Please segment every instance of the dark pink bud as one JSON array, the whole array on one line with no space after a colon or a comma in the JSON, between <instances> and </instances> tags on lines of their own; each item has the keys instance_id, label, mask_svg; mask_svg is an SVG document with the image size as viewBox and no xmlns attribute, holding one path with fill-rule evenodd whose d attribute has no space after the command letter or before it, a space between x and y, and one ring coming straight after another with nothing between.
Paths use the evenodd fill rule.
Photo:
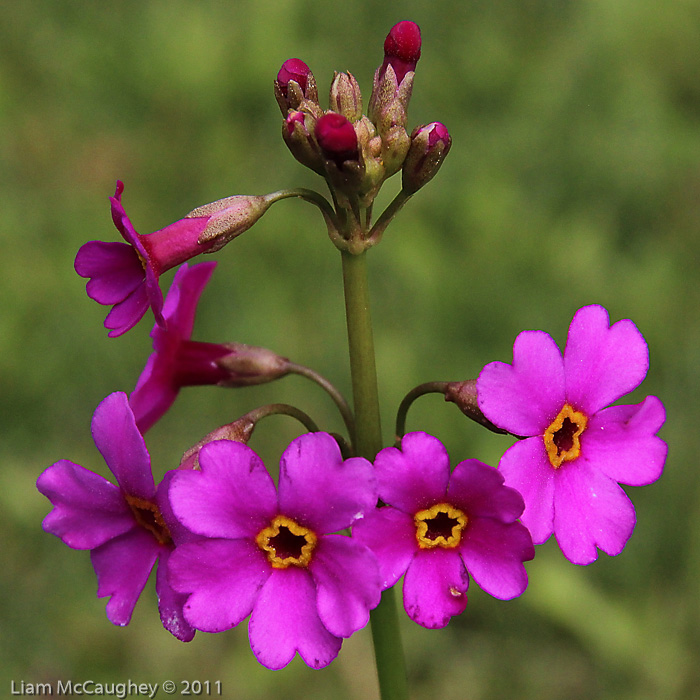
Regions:
<instances>
[{"instance_id":1,"label":"dark pink bud","mask_svg":"<svg viewBox=\"0 0 700 700\"><path fill-rule=\"evenodd\" d=\"M325 156L339 164L349 160L357 160L359 156L357 135L352 124L343 116L337 113L329 112L321 117L316 123L315 134L318 143Z\"/></svg>"},{"instance_id":2,"label":"dark pink bud","mask_svg":"<svg viewBox=\"0 0 700 700\"><path fill-rule=\"evenodd\" d=\"M290 136L294 133L295 123L299 123L304 126L305 120L305 116L303 112L291 112L286 119L286 123L287 131Z\"/></svg>"},{"instance_id":3,"label":"dark pink bud","mask_svg":"<svg viewBox=\"0 0 700 700\"><path fill-rule=\"evenodd\" d=\"M451 145L451 138L445 125L439 122L434 122L431 124L424 128L428 130L428 148L431 149L441 142L445 145L448 150Z\"/></svg>"},{"instance_id":4,"label":"dark pink bud","mask_svg":"<svg viewBox=\"0 0 700 700\"><path fill-rule=\"evenodd\" d=\"M388 64L392 65L399 85L407 72L414 71L421 54L421 38L419 26L415 22L409 21L401 21L392 27L384 43L385 58L381 70L382 74Z\"/></svg>"},{"instance_id":5,"label":"dark pink bud","mask_svg":"<svg viewBox=\"0 0 700 700\"><path fill-rule=\"evenodd\" d=\"M307 79L311 71L306 63L300 59L294 58L285 61L277 75L277 82L282 93L286 98L289 82L294 80L300 87L303 93L306 93L307 83Z\"/></svg>"}]
</instances>

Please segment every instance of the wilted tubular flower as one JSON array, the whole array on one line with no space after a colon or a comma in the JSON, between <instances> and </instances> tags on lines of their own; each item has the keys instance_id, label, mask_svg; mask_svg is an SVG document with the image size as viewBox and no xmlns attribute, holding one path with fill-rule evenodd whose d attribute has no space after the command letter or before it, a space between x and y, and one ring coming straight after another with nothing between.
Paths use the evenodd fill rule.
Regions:
<instances>
[{"instance_id":1,"label":"wilted tubular flower","mask_svg":"<svg viewBox=\"0 0 700 700\"><path fill-rule=\"evenodd\" d=\"M366 547L346 535L336 534L376 506L376 485L371 464L362 458L342 459L338 444L328 433L307 433L293 440L281 457L278 493L262 462L248 446L227 440L205 444L199 453L200 471L182 471L173 478L168 496L177 519L205 539L178 547L170 563L170 582L177 591L188 596L183 615L197 629L215 633L236 626L250 614L249 635L252 650L260 663L274 670L287 666L297 651L310 667L323 668L337 656L342 640L367 624L370 610L379 603L381 590L376 559Z\"/></svg>"},{"instance_id":2,"label":"wilted tubular flower","mask_svg":"<svg viewBox=\"0 0 700 700\"><path fill-rule=\"evenodd\" d=\"M151 306L158 323L163 324L162 308L163 296L159 286L159 278L162 273L204 252L213 252L252 226L276 199L275 195L259 196L233 196L195 209L184 218L146 236L136 232L120 201L124 184L118 180L114 197L110 197L113 221L126 243L91 241L80 247L75 260L75 270L82 277L90 278L86 286L88 296L103 305L114 305L104 321L110 337L120 336L134 326Z\"/></svg>"},{"instance_id":3,"label":"wilted tubular flower","mask_svg":"<svg viewBox=\"0 0 700 700\"><path fill-rule=\"evenodd\" d=\"M621 320L610 326L607 311L599 305L580 308L572 319L563 356L551 336L541 331L524 331L515 340L512 365L494 361L483 368L477 380L478 404L485 417L495 425L523 438L504 453L499 465L506 483L522 493L526 506L522 519L537 545L554 533L564 555L575 564L587 564L597 559L597 548L612 556L621 553L635 526L635 509L618 482L635 486L649 484L661 476L667 452L666 443L655 435L665 421L665 410L659 398L650 395L638 405L609 405L637 387L646 376L649 363L647 344L632 320Z\"/></svg>"},{"instance_id":4,"label":"wilted tubular flower","mask_svg":"<svg viewBox=\"0 0 700 700\"><path fill-rule=\"evenodd\" d=\"M353 537L368 546L378 558L383 588L390 588L405 574L403 586L404 608L411 619L426 628L441 628L466 608L470 574L481 588L496 598L511 599L523 593L528 581L523 562L535 557L532 541L527 529L517 521L525 506L519 493L503 484L503 478L496 469L473 459L460 462L451 473L448 454L439 439L422 432L404 435L400 448L386 448L379 452L374 464L378 482L379 496L387 505L368 514L353 527Z\"/></svg>"},{"instance_id":5,"label":"wilted tubular flower","mask_svg":"<svg viewBox=\"0 0 700 700\"><path fill-rule=\"evenodd\" d=\"M58 537L71 548L91 551L91 559L98 581L98 597L110 596L106 607L107 617L115 625L127 625L153 567L158 560L156 586L161 620L166 629L181 641L190 641L196 632L183 617L182 606L186 597L172 590L166 575L169 560L175 545L195 538L172 515L166 495L172 472L167 474L157 489L154 485L149 454L124 393L116 392L105 398L96 409L92 423L92 433L96 445L117 480L117 485L71 461L62 460L48 467L37 479L37 488L54 506L43 522L44 530Z\"/></svg>"},{"instance_id":6,"label":"wilted tubular flower","mask_svg":"<svg viewBox=\"0 0 700 700\"><path fill-rule=\"evenodd\" d=\"M216 266L216 262L206 262L189 267L185 262L177 272L163 306L164 327L156 323L151 332L153 351L129 399L139 429L144 433L166 413L183 386L214 385L236 387L269 382L288 373L288 361L269 350L237 343L219 344L191 340L196 308L200 297Z\"/></svg>"}]
</instances>

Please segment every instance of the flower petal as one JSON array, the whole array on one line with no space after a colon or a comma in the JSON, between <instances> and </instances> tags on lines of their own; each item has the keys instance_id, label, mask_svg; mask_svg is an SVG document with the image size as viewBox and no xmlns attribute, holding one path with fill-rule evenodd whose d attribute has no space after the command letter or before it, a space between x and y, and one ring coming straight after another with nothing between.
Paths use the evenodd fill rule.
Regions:
<instances>
[{"instance_id":1,"label":"flower petal","mask_svg":"<svg viewBox=\"0 0 700 700\"><path fill-rule=\"evenodd\" d=\"M659 478L663 470L668 450L666 443L655 434L665 422L665 410L660 400L654 396L649 396L641 403L636 405L614 406L601 410L592 417L582 437L582 446L581 457L593 465L615 481L635 486L647 485Z\"/></svg>"},{"instance_id":2,"label":"flower petal","mask_svg":"<svg viewBox=\"0 0 700 700\"><path fill-rule=\"evenodd\" d=\"M126 394L122 392L114 392L105 398L98 406L93 416L92 425L92 435L98 449L116 478L119 485L126 494L151 501L155 495L155 488L152 474L150 457L143 438L136 425L133 413L129 405Z\"/></svg>"},{"instance_id":3,"label":"flower petal","mask_svg":"<svg viewBox=\"0 0 700 700\"><path fill-rule=\"evenodd\" d=\"M62 460L47 468L37 479L37 489L52 502L54 508L43 520L43 530L57 536L68 546L77 549L92 549L128 531L136 525L134 517L119 488L99 475L67 460Z\"/></svg>"},{"instance_id":4,"label":"flower petal","mask_svg":"<svg viewBox=\"0 0 700 700\"><path fill-rule=\"evenodd\" d=\"M349 637L356 631L366 626L369 621L369 611L379 604L381 596L379 569L376 558L370 550L359 542L343 535L328 535L319 539L309 569L316 585L318 614L326 629L338 637Z\"/></svg>"},{"instance_id":5,"label":"flower petal","mask_svg":"<svg viewBox=\"0 0 700 700\"><path fill-rule=\"evenodd\" d=\"M390 506L385 506L374 511L355 523L353 527L352 536L373 551L379 563L382 588L386 589L394 585L405 572L418 549L416 537L416 527L411 516Z\"/></svg>"},{"instance_id":6,"label":"flower petal","mask_svg":"<svg viewBox=\"0 0 700 700\"><path fill-rule=\"evenodd\" d=\"M275 569L263 587L254 607L249 624L249 635L251 647L258 661L268 668L275 670L285 667L292 659L297 651L308 666L315 668L323 668L336 658L342 643L342 638L332 635L323 624L317 611L316 592L313 581L308 571L293 566L286 569Z\"/></svg>"},{"instance_id":7,"label":"flower petal","mask_svg":"<svg viewBox=\"0 0 700 700\"><path fill-rule=\"evenodd\" d=\"M144 281L144 271L138 256L131 246L125 243L115 242L89 241L80 248L75 258L74 267L79 276L91 278L86 285L86 290L89 297L102 305L112 305L124 300Z\"/></svg>"},{"instance_id":8,"label":"flower petal","mask_svg":"<svg viewBox=\"0 0 700 700\"><path fill-rule=\"evenodd\" d=\"M170 408L178 395L178 389L173 384L169 357L155 351L150 356L129 398L129 402L133 411L138 429L143 433L150 429Z\"/></svg>"},{"instance_id":9,"label":"flower petal","mask_svg":"<svg viewBox=\"0 0 700 700\"><path fill-rule=\"evenodd\" d=\"M477 392L479 407L487 418L498 427L520 436L542 435L557 415L565 401L563 360L559 349L553 339L544 331L524 331L517 336L513 346L513 365L497 362L489 363L482 369L477 380Z\"/></svg>"},{"instance_id":10,"label":"flower petal","mask_svg":"<svg viewBox=\"0 0 700 700\"><path fill-rule=\"evenodd\" d=\"M172 333L182 338L189 339L192 333L197 306L201 295L212 275L216 266L216 262L205 262L189 266L185 263L179 268L174 277L163 306L163 316L167 323L168 333Z\"/></svg>"},{"instance_id":11,"label":"flower petal","mask_svg":"<svg viewBox=\"0 0 700 700\"><path fill-rule=\"evenodd\" d=\"M438 439L424 432L413 432L403 436L400 449L392 447L381 450L375 458L375 468L379 485L379 497L387 503L413 516L418 511L444 500L450 475L450 462L446 449Z\"/></svg>"},{"instance_id":12,"label":"flower petal","mask_svg":"<svg viewBox=\"0 0 700 700\"><path fill-rule=\"evenodd\" d=\"M91 559L98 581L97 598L110 596L106 609L107 617L113 624L123 626L129 623L136 603L146 583L160 551L161 547L150 532L136 526L132 530L91 551Z\"/></svg>"},{"instance_id":13,"label":"flower petal","mask_svg":"<svg viewBox=\"0 0 700 700\"><path fill-rule=\"evenodd\" d=\"M634 507L620 486L584 460L579 459L562 466L556 473L554 505L554 531L561 550L572 563L586 565L597 559L596 546L609 555L614 556L621 552L632 533L636 521Z\"/></svg>"},{"instance_id":14,"label":"flower petal","mask_svg":"<svg viewBox=\"0 0 700 700\"><path fill-rule=\"evenodd\" d=\"M371 463L362 458L351 458L343 461L337 442L327 433L317 432L304 434L293 440L285 450L280 461L279 492L280 512L323 534L331 533L348 527L366 512L374 510L377 500L376 481Z\"/></svg>"},{"instance_id":15,"label":"flower petal","mask_svg":"<svg viewBox=\"0 0 700 700\"><path fill-rule=\"evenodd\" d=\"M208 537L221 537L233 539L244 537L254 537L268 525L277 512L277 499L274 484L263 463L255 453L244 444L228 440L221 440L206 444L199 453L201 471L182 471L173 477L169 490L169 498L175 516L192 532Z\"/></svg>"},{"instance_id":16,"label":"flower petal","mask_svg":"<svg viewBox=\"0 0 700 700\"><path fill-rule=\"evenodd\" d=\"M469 522L459 549L469 573L483 590L498 599L509 600L522 594L528 583L527 573L522 562L533 559L535 554L530 534L522 524L515 522L507 524L488 518L475 518Z\"/></svg>"},{"instance_id":17,"label":"flower petal","mask_svg":"<svg viewBox=\"0 0 700 700\"><path fill-rule=\"evenodd\" d=\"M421 550L416 554L405 575L403 589L404 607L409 617L415 622L427 628L433 629L442 628L448 624L452 616L459 614L466 608L469 578L463 562L457 551L437 548L428 550Z\"/></svg>"},{"instance_id":18,"label":"flower petal","mask_svg":"<svg viewBox=\"0 0 700 700\"><path fill-rule=\"evenodd\" d=\"M170 557L168 572L170 584L174 590L182 594L190 594L184 606L184 615L187 622L197 629L208 632L219 632L234 627L249 615L262 588L272 570L263 552L247 539L228 540L222 539L207 539L178 546Z\"/></svg>"},{"instance_id":19,"label":"flower petal","mask_svg":"<svg viewBox=\"0 0 700 700\"><path fill-rule=\"evenodd\" d=\"M525 509L521 517L522 523L529 529L535 544L540 544L547 540L553 531L554 505L554 481L555 471L550 463L541 437L533 437L515 443L504 454L499 463L499 470L503 474L506 485L517 490L522 496L525 503Z\"/></svg>"},{"instance_id":20,"label":"flower petal","mask_svg":"<svg viewBox=\"0 0 700 700\"><path fill-rule=\"evenodd\" d=\"M167 580L168 562L172 551L164 547L161 551L158 563L156 579L156 591L158 598L158 604L160 616L163 626L178 639L184 642L191 641L195 634L195 630L184 617L183 606L187 599L187 595L174 591Z\"/></svg>"},{"instance_id":21,"label":"flower petal","mask_svg":"<svg viewBox=\"0 0 700 700\"><path fill-rule=\"evenodd\" d=\"M104 322L105 328L110 329L108 337L117 337L125 333L137 324L145 314L149 306L149 299L146 290L146 285L142 282L125 300L115 305L108 314Z\"/></svg>"},{"instance_id":22,"label":"flower petal","mask_svg":"<svg viewBox=\"0 0 700 700\"><path fill-rule=\"evenodd\" d=\"M579 309L571 322L564 357L567 401L576 408L591 415L636 388L644 379L648 371L649 359L647 344L634 323L629 320L621 320L609 327L608 312L601 306L593 305Z\"/></svg>"},{"instance_id":23,"label":"flower petal","mask_svg":"<svg viewBox=\"0 0 700 700\"><path fill-rule=\"evenodd\" d=\"M463 510L470 517L477 516L495 518L505 523L513 522L521 515L525 507L523 499L519 492L514 489L504 486L504 477L499 471L475 459L469 459L458 464L451 474L447 497L448 502Z\"/></svg>"}]
</instances>

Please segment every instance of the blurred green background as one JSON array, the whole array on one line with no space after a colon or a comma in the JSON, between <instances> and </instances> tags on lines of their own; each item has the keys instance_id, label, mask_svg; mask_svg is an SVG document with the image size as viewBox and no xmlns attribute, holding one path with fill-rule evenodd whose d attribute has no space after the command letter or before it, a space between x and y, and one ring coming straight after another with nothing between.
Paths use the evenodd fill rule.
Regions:
<instances>
[{"instance_id":1,"label":"blurred green background","mask_svg":"<svg viewBox=\"0 0 700 700\"><path fill-rule=\"evenodd\" d=\"M369 258L385 441L389 445L396 406L408 389L427 380L473 378L487 361L510 360L513 339L521 329L544 328L562 343L573 311L588 303L603 303L614 319L632 317L650 344L651 371L633 401L654 393L664 400L669 416L662 435L671 446L666 471L657 485L628 490L637 508L638 526L624 553L583 568L568 564L552 541L538 548L525 595L505 604L472 587L467 611L442 631L424 631L401 614L413 699L692 699L700 693L700 565L698 467L700 165L700 0L560 0L401 2L147 0L115 2L4 0L0 5L0 228L3 264L0 279L0 659L0 692L9 696L10 682L222 680L225 697L237 699L377 698L369 630L363 630L345 643L338 660L324 671L311 671L298 659L280 673L258 667L248 647L247 626L182 645L160 627L150 584L127 629L107 622L87 553L71 551L39 527L49 503L35 491L34 480L47 465L64 457L108 475L89 435L90 418L99 401L113 390L131 391L150 349L150 319L119 339L108 339L102 324L106 309L88 299L72 265L78 246L90 239L117 240L107 200L118 177L126 186L123 202L137 229L144 234L176 220L196 206L234 193L259 194L290 186L323 187L319 178L293 161L280 137L281 119L271 84L284 59L299 56L311 66L324 96L334 69L353 71L368 98L386 31L399 19L414 19L422 27L423 43L409 123L444 121L453 136L453 148L440 174L410 202ZM318 370L350 393L339 261L316 210L297 200L279 203L250 231L217 254L219 267L200 304L195 339L260 344ZM157 477L177 464L181 452L211 429L271 400L295 403L332 431L342 429L329 400L305 380L294 376L263 387L235 390L189 388L147 437ZM495 465L510 440L481 430L435 396L421 397L409 414L408 430L425 429L444 440L455 463L472 456ZM280 416L260 425L251 444L272 466L298 426ZM385 186L377 213L399 187L393 180Z\"/></svg>"}]
</instances>

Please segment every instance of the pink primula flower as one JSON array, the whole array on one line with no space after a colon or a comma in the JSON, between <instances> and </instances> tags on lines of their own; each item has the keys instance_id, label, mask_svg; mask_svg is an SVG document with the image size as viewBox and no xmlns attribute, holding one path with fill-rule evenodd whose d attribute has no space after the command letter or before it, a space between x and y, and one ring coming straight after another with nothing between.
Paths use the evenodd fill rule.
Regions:
<instances>
[{"instance_id":1,"label":"pink primula flower","mask_svg":"<svg viewBox=\"0 0 700 700\"><path fill-rule=\"evenodd\" d=\"M157 488L154 484L149 455L142 436L137 428L125 394L116 391L101 402L93 416L92 431L95 444L116 478L117 485L71 461L61 460L48 467L37 479L37 488L54 506L43 522L44 530L58 537L72 549L90 550L92 563L98 580L98 597L111 597L106 607L107 617L113 624L123 626L129 623L136 603L157 560L156 589L162 623L174 636L183 641L190 641L196 633L183 616L182 609L185 597L172 589L166 576L169 559L177 543L196 539L173 516L166 496L169 482L174 472L169 472Z\"/></svg>"},{"instance_id":2,"label":"pink primula flower","mask_svg":"<svg viewBox=\"0 0 700 700\"><path fill-rule=\"evenodd\" d=\"M477 380L478 405L489 421L513 434L525 438L509 448L498 464L507 484L522 493L526 506L521 520L530 530L536 544L544 542L553 532L565 556L575 564L587 564L597 559L597 548L612 556L621 553L635 526L635 509L618 482L635 486L650 484L661 476L667 453L666 443L655 435L666 419L661 400L651 395L637 405L608 406L638 386L646 376L649 364L647 344L632 320L621 320L610 326L606 309L596 305L581 308L573 318L563 356L552 338L543 331L524 331L515 340L512 365L494 361L483 368Z\"/></svg>"},{"instance_id":3,"label":"pink primula flower","mask_svg":"<svg viewBox=\"0 0 700 700\"><path fill-rule=\"evenodd\" d=\"M514 490L503 485L503 478L497 470L474 459L462 461L451 473L448 454L439 439L422 432L414 432L403 436L400 449L392 447L381 450L374 461L379 487L379 496L387 505L372 512L354 525L353 538L367 545L375 554L379 562L383 588L390 588L405 574L403 589L404 608L411 619L427 628L441 628L465 609L470 576L489 594L500 599L511 599L523 593L528 581L523 562L535 557L530 534L517 520L524 508L522 497Z\"/></svg>"},{"instance_id":4,"label":"pink primula flower","mask_svg":"<svg viewBox=\"0 0 700 700\"><path fill-rule=\"evenodd\" d=\"M381 592L377 562L370 550L347 535L337 534L376 506L376 485L371 464L361 457L343 460L336 441L326 433L309 433L294 439L281 457L278 493L260 458L245 444L224 440L206 444L199 454L200 471L181 471L172 480L169 495L174 514L187 528L208 539L180 546L170 559L170 582L174 589L189 596L184 607L185 618L194 628L213 633L234 627L250 615L248 631L252 650L260 663L273 670L286 666L298 651L304 661L313 668L323 668L337 656L343 639L368 624L370 610L379 604Z\"/></svg>"}]
</instances>

